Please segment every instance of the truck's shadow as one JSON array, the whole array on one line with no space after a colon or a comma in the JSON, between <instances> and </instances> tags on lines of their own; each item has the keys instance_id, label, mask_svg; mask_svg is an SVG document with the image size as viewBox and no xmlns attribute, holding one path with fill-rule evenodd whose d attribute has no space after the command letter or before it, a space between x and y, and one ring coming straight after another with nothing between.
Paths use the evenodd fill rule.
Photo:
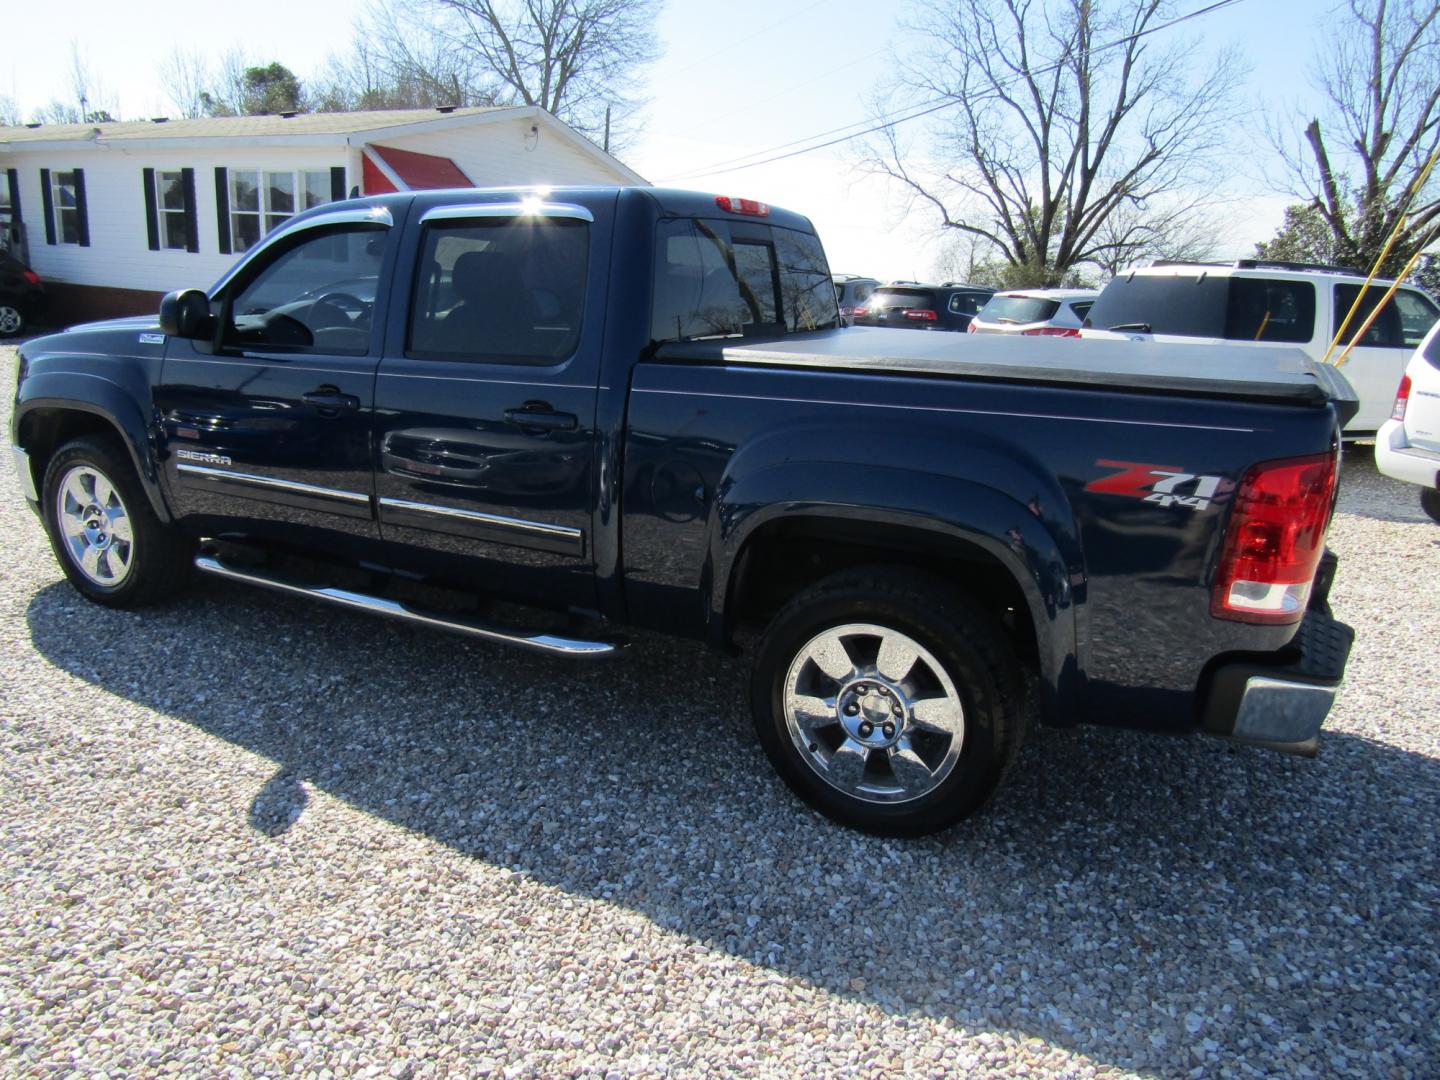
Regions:
<instances>
[{"instance_id":1,"label":"truck's shadow","mask_svg":"<svg viewBox=\"0 0 1440 1080\"><path fill-rule=\"evenodd\" d=\"M1436 910L1417 899L1395 907L1396 882L1440 880L1434 837L1440 824L1440 763L1356 737L1330 736L1320 759L1310 763L1221 744L1101 731L1045 732L1031 742L993 809L942 838L909 843L872 839L834 827L800 806L774 777L748 731L742 666L685 643L648 638L618 665L582 666L448 639L214 582L163 610L132 615L90 608L63 584L43 589L26 613L37 650L61 669L274 761L274 778L256 792L249 816L259 844L286 831L306 810L307 785L467 854L575 893L626 905L670 929L839 994L857 994L893 1012L945 1016L966 1028L1033 1035L1115 1065L1176 1075L1196 1067L1191 1049L1212 1038L1224 1059L1274 1076L1306 1057L1323 1073L1350 1047L1360 1073L1376 1046L1407 1047L1398 1061L1435 1060L1435 1003L1390 1011L1359 1004L1378 995L1414 1002L1437 981ZM1315 970L1305 939L1330 936L1325 955L1352 957L1345 970ZM1372 1017L1389 1012L1390 1029L1377 1032Z\"/></svg>"}]
</instances>

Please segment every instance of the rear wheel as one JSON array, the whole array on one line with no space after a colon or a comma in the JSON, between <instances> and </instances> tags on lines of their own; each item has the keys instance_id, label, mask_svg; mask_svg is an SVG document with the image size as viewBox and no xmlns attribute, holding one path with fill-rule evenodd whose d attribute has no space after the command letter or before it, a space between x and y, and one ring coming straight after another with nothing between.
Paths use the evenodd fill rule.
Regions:
<instances>
[{"instance_id":1,"label":"rear wheel","mask_svg":"<svg viewBox=\"0 0 1440 1080\"><path fill-rule=\"evenodd\" d=\"M1017 753L1022 729L1023 682L1018 661L1002 629L962 594L942 580L908 570L877 568L840 573L799 594L773 619L756 656L751 703L758 736L776 769L797 794L828 816L859 829L889 835L915 835L943 829L984 805Z\"/></svg>"},{"instance_id":2,"label":"rear wheel","mask_svg":"<svg viewBox=\"0 0 1440 1080\"><path fill-rule=\"evenodd\" d=\"M1420 500L1422 509L1433 521L1440 523L1440 490L1428 488L1424 488L1421 492Z\"/></svg>"},{"instance_id":3,"label":"rear wheel","mask_svg":"<svg viewBox=\"0 0 1440 1080\"><path fill-rule=\"evenodd\" d=\"M25 327L25 319L23 313L17 305L10 301L0 300L0 336L11 336L19 334Z\"/></svg>"},{"instance_id":4,"label":"rear wheel","mask_svg":"<svg viewBox=\"0 0 1440 1080\"><path fill-rule=\"evenodd\" d=\"M104 606L127 608L144 606L174 594L188 580L192 553L190 540L158 519L122 447L113 439L87 436L68 443L57 452L47 466L42 497L46 526L56 557L71 584L85 597Z\"/></svg>"}]
</instances>

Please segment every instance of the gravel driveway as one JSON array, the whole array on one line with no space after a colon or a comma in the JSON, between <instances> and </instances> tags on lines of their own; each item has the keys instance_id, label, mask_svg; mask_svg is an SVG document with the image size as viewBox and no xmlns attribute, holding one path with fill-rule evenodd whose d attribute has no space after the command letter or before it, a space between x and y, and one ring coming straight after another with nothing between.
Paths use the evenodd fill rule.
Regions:
<instances>
[{"instance_id":1,"label":"gravel driveway","mask_svg":"<svg viewBox=\"0 0 1440 1080\"><path fill-rule=\"evenodd\" d=\"M86 605L65 584L8 468L0 472L0 1074L672 1076L1433 1076L1440 1072L1440 714L1440 529L1421 516L1414 490L1376 475L1365 447L1348 461L1332 543L1342 559L1333 606L1359 633L1348 679L1317 760L1299 760L1219 742L1094 730L1037 733L988 814L922 843L870 839L828 824L787 794L751 738L741 666L686 643L645 637L617 664L587 667L474 644L221 583L201 583L173 606L136 615ZM0 389L7 434L15 351L2 348Z\"/></svg>"}]
</instances>

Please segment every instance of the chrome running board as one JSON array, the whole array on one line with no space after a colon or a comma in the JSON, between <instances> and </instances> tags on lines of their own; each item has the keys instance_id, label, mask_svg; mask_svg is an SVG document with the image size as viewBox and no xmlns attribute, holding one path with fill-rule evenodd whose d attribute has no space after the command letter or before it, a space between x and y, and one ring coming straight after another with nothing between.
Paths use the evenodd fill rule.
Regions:
<instances>
[{"instance_id":1,"label":"chrome running board","mask_svg":"<svg viewBox=\"0 0 1440 1080\"><path fill-rule=\"evenodd\" d=\"M538 652L580 659L612 656L625 647L623 642L607 642L564 637L545 633L531 633L438 613L424 611L401 602L340 588L309 585L228 564L212 554L199 554L194 561L196 568L204 573L231 580L308 598L339 606L495 643L511 645Z\"/></svg>"}]
</instances>

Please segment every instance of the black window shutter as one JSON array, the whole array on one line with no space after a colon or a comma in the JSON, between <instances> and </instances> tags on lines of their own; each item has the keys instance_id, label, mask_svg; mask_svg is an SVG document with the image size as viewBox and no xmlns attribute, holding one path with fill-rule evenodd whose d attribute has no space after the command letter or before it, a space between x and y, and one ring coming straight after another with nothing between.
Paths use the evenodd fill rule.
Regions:
<instances>
[{"instance_id":1,"label":"black window shutter","mask_svg":"<svg viewBox=\"0 0 1440 1080\"><path fill-rule=\"evenodd\" d=\"M51 189L51 175L50 170L41 168L40 175L45 224L46 244L53 246L57 244L54 214L53 195Z\"/></svg>"},{"instance_id":2,"label":"black window shutter","mask_svg":"<svg viewBox=\"0 0 1440 1080\"><path fill-rule=\"evenodd\" d=\"M143 191L145 203L147 238L149 250L155 251L160 249L159 234L159 226L156 195L155 172L154 168L143 168L142 173Z\"/></svg>"},{"instance_id":3,"label":"black window shutter","mask_svg":"<svg viewBox=\"0 0 1440 1080\"><path fill-rule=\"evenodd\" d=\"M21 209L18 168L8 168L7 173L7 179L12 223L18 223L23 220Z\"/></svg>"},{"instance_id":4,"label":"black window shutter","mask_svg":"<svg viewBox=\"0 0 1440 1080\"><path fill-rule=\"evenodd\" d=\"M331 183L331 201L342 201L345 197L345 177L346 171L344 167L332 167L330 171Z\"/></svg>"},{"instance_id":5,"label":"black window shutter","mask_svg":"<svg viewBox=\"0 0 1440 1080\"><path fill-rule=\"evenodd\" d=\"M216 200L219 253L224 254L232 254L229 215L228 180L228 170L222 166L214 169Z\"/></svg>"},{"instance_id":6,"label":"black window shutter","mask_svg":"<svg viewBox=\"0 0 1440 1080\"><path fill-rule=\"evenodd\" d=\"M88 224L88 214L84 174L83 168L73 170L77 216L77 222L80 246L85 247L90 246L90 236Z\"/></svg>"},{"instance_id":7,"label":"black window shutter","mask_svg":"<svg viewBox=\"0 0 1440 1080\"><path fill-rule=\"evenodd\" d=\"M195 182L195 172L193 168L182 168L181 173L183 190L186 239L186 250L191 253L199 253L197 204Z\"/></svg>"}]
</instances>

